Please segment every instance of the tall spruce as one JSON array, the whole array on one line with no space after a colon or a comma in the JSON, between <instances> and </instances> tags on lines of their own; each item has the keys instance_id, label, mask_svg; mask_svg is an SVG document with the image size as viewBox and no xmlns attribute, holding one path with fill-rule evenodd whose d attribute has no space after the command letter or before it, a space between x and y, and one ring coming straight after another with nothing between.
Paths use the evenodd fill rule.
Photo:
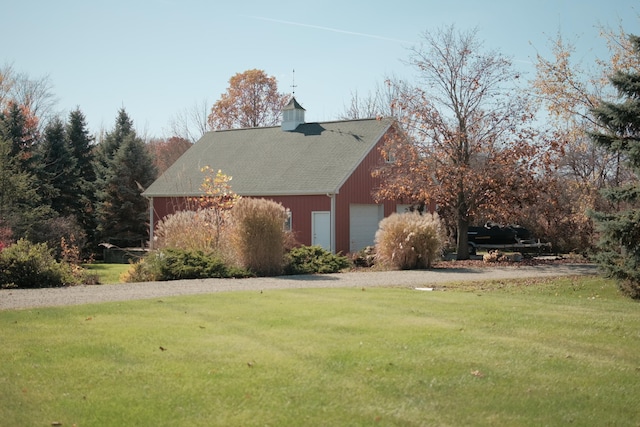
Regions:
<instances>
[{"instance_id":1,"label":"tall spruce","mask_svg":"<svg viewBox=\"0 0 640 427\"><path fill-rule=\"evenodd\" d=\"M77 208L77 184L79 177L76 172L76 162L66 136L64 123L58 118L53 118L44 130L44 137L37 147L37 156L41 164L37 174L40 181L47 183L47 192L41 192L44 202L50 204L51 208L61 216L75 215Z\"/></svg>"},{"instance_id":2,"label":"tall spruce","mask_svg":"<svg viewBox=\"0 0 640 427\"><path fill-rule=\"evenodd\" d=\"M33 117L25 113L24 109L12 103L7 110L0 113L0 220L4 227L10 227L14 239L27 238L34 233L34 226L52 217L53 213L49 203L43 201L42 195L49 193L48 182L38 179L41 163L36 155L37 129L33 126L38 121Z\"/></svg>"},{"instance_id":3,"label":"tall spruce","mask_svg":"<svg viewBox=\"0 0 640 427\"><path fill-rule=\"evenodd\" d=\"M156 177L156 169L142 139L137 136L131 120L123 109L120 109L114 128L98 146L95 160L98 190L98 227L101 241L121 247L139 247L148 240L148 202L141 194L147 186L151 184Z\"/></svg>"},{"instance_id":4,"label":"tall spruce","mask_svg":"<svg viewBox=\"0 0 640 427\"><path fill-rule=\"evenodd\" d=\"M75 175L77 176L75 205L76 217L79 223L85 232L89 245L95 246L98 243L95 238L97 225L95 207L97 202L96 193L96 176L93 161L94 156L93 151L93 143L94 139L89 132L84 114L78 108L70 113L66 127L66 134L72 154L75 160Z\"/></svg>"},{"instance_id":5,"label":"tall spruce","mask_svg":"<svg viewBox=\"0 0 640 427\"><path fill-rule=\"evenodd\" d=\"M634 69L625 72L619 71L610 78L612 85L616 88L621 99L618 103L604 102L592 112L605 131L591 135L595 143L620 156L628 165L635 174L634 179L622 184L618 187L605 189L605 196L618 207L618 211L611 213L593 212L592 216L596 222L601 235L599 246L601 250L597 256L600 265L610 276L616 278L622 291L633 298L640 299L640 122L640 70ZM630 36L636 55L640 56L640 36Z\"/></svg>"},{"instance_id":6,"label":"tall spruce","mask_svg":"<svg viewBox=\"0 0 640 427\"><path fill-rule=\"evenodd\" d=\"M33 198L38 198L34 177L21 169L18 157L12 155L12 143L10 139L6 137L6 127L0 119L0 228L4 229L7 228L11 231L11 235L16 238L23 237L25 229L28 225L24 220L23 212L29 212L31 208L30 204Z\"/></svg>"}]
</instances>

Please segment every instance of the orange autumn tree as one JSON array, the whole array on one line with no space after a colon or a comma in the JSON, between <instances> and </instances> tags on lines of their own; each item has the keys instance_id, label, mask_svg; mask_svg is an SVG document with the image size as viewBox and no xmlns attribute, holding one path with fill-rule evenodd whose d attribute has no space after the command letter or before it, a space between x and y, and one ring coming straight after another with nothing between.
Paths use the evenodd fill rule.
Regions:
<instances>
[{"instance_id":1,"label":"orange autumn tree","mask_svg":"<svg viewBox=\"0 0 640 427\"><path fill-rule=\"evenodd\" d=\"M214 247L218 247L220 236L227 221L229 212L240 198L231 188L230 182L232 177L224 174L220 169L215 174L209 166L205 166L200 170L206 175L200 187L204 195L194 198L199 209L208 211L212 214L213 222L213 227L215 231L215 242Z\"/></svg>"},{"instance_id":2,"label":"orange autumn tree","mask_svg":"<svg viewBox=\"0 0 640 427\"><path fill-rule=\"evenodd\" d=\"M154 138L148 141L146 146L149 152L152 156L159 176L165 171L183 154L191 147L192 143L189 140L176 136L165 139Z\"/></svg>"},{"instance_id":3,"label":"orange autumn tree","mask_svg":"<svg viewBox=\"0 0 640 427\"><path fill-rule=\"evenodd\" d=\"M249 128L251 127L272 126L279 124L281 111L288 99L286 95L279 93L275 77L269 76L262 70L252 69L244 72L235 74L229 81L229 88L213 106L207 121L211 129Z\"/></svg>"},{"instance_id":4,"label":"orange autumn tree","mask_svg":"<svg viewBox=\"0 0 640 427\"><path fill-rule=\"evenodd\" d=\"M479 213L489 213L493 220L517 220L519 210L527 203L535 201L537 184L535 178L537 169L544 159L535 131L529 126L533 118L528 101L517 93L514 83L520 76L512 70L510 61L496 52L483 52L476 38L477 31L459 32L453 26L431 33L424 33L422 46L413 49L410 63L419 73L420 85L403 90L396 101L402 110L408 113L402 120L407 135L388 140L382 154L389 160L373 173L383 182L375 195L380 199L408 199L416 203L437 202L442 218L456 231L457 259L469 259L468 228Z\"/></svg>"},{"instance_id":5,"label":"orange autumn tree","mask_svg":"<svg viewBox=\"0 0 640 427\"><path fill-rule=\"evenodd\" d=\"M159 221L154 236L156 248L178 248L188 250L200 250L206 252L213 252L226 258L228 248L223 245L225 239L221 238L226 231L229 220L230 211L240 197L232 191L230 185L231 177L224 174L220 170L216 172L207 165L200 170L205 174L201 186L202 196L188 198L186 209L172 214Z\"/></svg>"},{"instance_id":6,"label":"orange autumn tree","mask_svg":"<svg viewBox=\"0 0 640 427\"><path fill-rule=\"evenodd\" d=\"M587 249L593 244L595 231L592 220L585 214L589 208L607 212L615 207L602 196L601 190L609 186L617 186L633 178L620 155L593 144L588 133L604 131L590 112L604 101L614 101L618 95L610 86L609 76L619 71L625 72L640 68L640 63L628 36L622 27L615 29L601 28L600 34L606 47L607 58L593 58L592 63L585 63L585 52L578 52L574 44L560 34L549 40L550 56L538 54L536 58L536 75L531 84L537 100L546 113L546 122L553 137L561 147L561 155L556 158L557 169L544 178L550 190L544 201L528 212L534 220L543 237L554 241L554 246L567 250Z\"/></svg>"}]
</instances>

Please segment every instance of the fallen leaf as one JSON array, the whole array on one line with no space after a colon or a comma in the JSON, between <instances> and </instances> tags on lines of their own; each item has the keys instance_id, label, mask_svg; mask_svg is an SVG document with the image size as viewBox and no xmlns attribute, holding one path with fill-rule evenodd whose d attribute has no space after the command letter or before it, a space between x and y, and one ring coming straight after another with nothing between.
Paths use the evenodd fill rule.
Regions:
<instances>
[{"instance_id":1,"label":"fallen leaf","mask_svg":"<svg viewBox=\"0 0 640 427\"><path fill-rule=\"evenodd\" d=\"M158 348L162 351L166 351L167 349L162 346L161 346Z\"/></svg>"},{"instance_id":2,"label":"fallen leaf","mask_svg":"<svg viewBox=\"0 0 640 427\"><path fill-rule=\"evenodd\" d=\"M471 372L472 375L479 378L484 377L484 375L481 371L477 370L475 370Z\"/></svg>"}]
</instances>

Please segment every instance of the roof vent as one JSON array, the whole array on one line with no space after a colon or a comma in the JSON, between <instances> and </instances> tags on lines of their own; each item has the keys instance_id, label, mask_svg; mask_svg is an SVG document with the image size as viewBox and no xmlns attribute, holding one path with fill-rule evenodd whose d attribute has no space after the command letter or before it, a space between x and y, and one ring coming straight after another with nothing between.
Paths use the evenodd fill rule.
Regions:
<instances>
[{"instance_id":1,"label":"roof vent","mask_svg":"<svg viewBox=\"0 0 640 427\"><path fill-rule=\"evenodd\" d=\"M284 131L292 131L296 129L299 125L305 122L304 114L305 116L305 109L296 101L295 97L292 97L288 104L284 107L282 111L283 117L281 128Z\"/></svg>"}]
</instances>

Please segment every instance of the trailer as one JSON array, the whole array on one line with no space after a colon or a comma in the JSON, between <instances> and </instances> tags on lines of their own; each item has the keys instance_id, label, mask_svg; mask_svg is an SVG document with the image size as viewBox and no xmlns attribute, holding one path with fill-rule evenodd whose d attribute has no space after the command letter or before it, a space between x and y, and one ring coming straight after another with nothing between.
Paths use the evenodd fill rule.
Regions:
<instances>
[{"instance_id":1,"label":"trailer","mask_svg":"<svg viewBox=\"0 0 640 427\"><path fill-rule=\"evenodd\" d=\"M542 242L538 239L532 238L530 232L526 228L516 225L503 226L495 223L487 223L483 226L475 227L469 227L468 234L469 254L475 255L478 249L493 249L527 251L537 250L538 254L547 248L551 249L551 243L547 242Z\"/></svg>"}]
</instances>

